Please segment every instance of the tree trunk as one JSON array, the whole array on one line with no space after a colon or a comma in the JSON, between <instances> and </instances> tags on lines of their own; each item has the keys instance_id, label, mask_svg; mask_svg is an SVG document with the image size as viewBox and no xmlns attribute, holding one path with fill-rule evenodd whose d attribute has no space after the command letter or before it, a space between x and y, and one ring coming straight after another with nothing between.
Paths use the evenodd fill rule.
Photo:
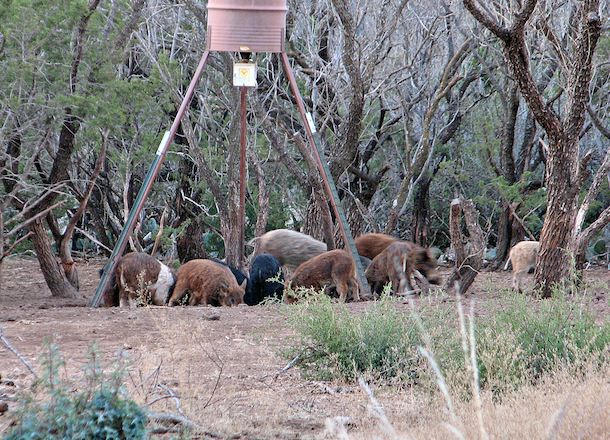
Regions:
<instances>
[{"instance_id":1,"label":"tree trunk","mask_svg":"<svg viewBox=\"0 0 610 440\"><path fill-rule=\"evenodd\" d=\"M258 189L258 205L256 223L254 233L254 237L259 237L265 233L269 216L270 202L269 192L266 180L265 179L265 173L261 163L256 153L253 149L249 149L247 153L256 178Z\"/></svg>"},{"instance_id":2,"label":"tree trunk","mask_svg":"<svg viewBox=\"0 0 610 440\"><path fill-rule=\"evenodd\" d=\"M184 263L194 259L204 259L208 257L202 238L205 230L196 218L191 218L191 221L177 240L176 243L176 247L179 259L181 263Z\"/></svg>"},{"instance_id":3,"label":"tree trunk","mask_svg":"<svg viewBox=\"0 0 610 440\"><path fill-rule=\"evenodd\" d=\"M510 219L510 210L506 202L503 202L498 221L496 251L496 258L492 267L495 271L502 267L509 253L510 248L512 231Z\"/></svg>"},{"instance_id":4,"label":"tree trunk","mask_svg":"<svg viewBox=\"0 0 610 440\"><path fill-rule=\"evenodd\" d=\"M75 298L78 295L76 290L66 277L51 248L51 243L49 239L42 220L40 219L33 222L29 229L33 232L32 240L34 247L40 266L42 272L53 297Z\"/></svg>"},{"instance_id":5,"label":"tree trunk","mask_svg":"<svg viewBox=\"0 0 610 440\"><path fill-rule=\"evenodd\" d=\"M459 290L461 294L465 293L473 282L482 266L485 243L484 235L478 223L478 213L472 201L458 198L452 201L450 211L450 232L452 245L456 254L456 265L454 270L446 282L445 289L451 289L454 283L458 282L459 286ZM461 212L463 210L467 229L469 233L469 247L464 246L465 240L461 231Z\"/></svg>"},{"instance_id":6,"label":"tree trunk","mask_svg":"<svg viewBox=\"0 0 610 440\"><path fill-rule=\"evenodd\" d=\"M414 208L412 224L412 241L424 247L428 247L429 225L429 213L430 207L429 190L432 179L426 176L417 186L415 190L414 203Z\"/></svg>"},{"instance_id":7,"label":"tree trunk","mask_svg":"<svg viewBox=\"0 0 610 440\"><path fill-rule=\"evenodd\" d=\"M547 161L546 186L548 190L548 204L545 219L540 237L540 247L535 274L536 285L541 287L541 296L547 298L551 296L553 287L557 285L570 285L572 280L571 273L571 259L575 257L569 253L574 248L571 238L575 226L577 210L578 185L570 177L578 174L571 168L579 163L573 158L578 156L577 145L563 139L550 148L555 149L555 154L549 156Z\"/></svg>"},{"instance_id":8,"label":"tree trunk","mask_svg":"<svg viewBox=\"0 0 610 440\"><path fill-rule=\"evenodd\" d=\"M505 202L501 213L500 214L498 225L498 237L496 245L496 258L493 267L494 270L498 270L504 266L509 254L510 249L517 243L525 238L525 231L514 217L508 203Z\"/></svg>"},{"instance_id":9,"label":"tree trunk","mask_svg":"<svg viewBox=\"0 0 610 440\"><path fill-rule=\"evenodd\" d=\"M178 218L174 225L178 226L189 220L191 221L180 235L176 241L176 248L180 262L183 263L195 259L203 259L208 257L202 238L205 231L197 216L192 210L188 208L190 202L183 199L182 194L190 195L196 202L200 202L200 192L192 186L191 179L196 175L195 164L186 156L181 158L179 165L180 175L180 186L176 194L175 205L176 203L176 213ZM181 130L176 137L178 144L183 145L187 148L188 144Z\"/></svg>"},{"instance_id":10,"label":"tree trunk","mask_svg":"<svg viewBox=\"0 0 610 440\"><path fill-rule=\"evenodd\" d=\"M245 250L240 248L239 244L241 236L240 229L239 208L239 183L236 179L229 182L229 188L227 200L229 206L227 219L221 219L221 231L225 246L225 259L228 264L243 270L240 263L242 260L242 256Z\"/></svg>"},{"instance_id":11,"label":"tree trunk","mask_svg":"<svg viewBox=\"0 0 610 440\"><path fill-rule=\"evenodd\" d=\"M325 193L320 194L313 191L309 198L308 206L303 227L303 232L319 240L324 241L327 245L328 249L335 249L335 228L326 198Z\"/></svg>"}]
</instances>

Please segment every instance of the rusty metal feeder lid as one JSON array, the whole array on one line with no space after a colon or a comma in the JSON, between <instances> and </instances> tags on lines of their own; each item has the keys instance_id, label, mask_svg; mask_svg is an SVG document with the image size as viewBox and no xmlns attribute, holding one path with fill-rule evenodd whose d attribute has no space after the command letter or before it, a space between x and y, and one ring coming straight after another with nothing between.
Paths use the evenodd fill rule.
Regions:
<instances>
[{"instance_id":1,"label":"rusty metal feeder lid","mask_svg":"<svg viewBox=\"0 0 610 440\"><path fill-rule=\"evenodd\" d=\"M282 52L284 48L287 9L286 0L208 0L208 14L207 49L213 51L238 52Z\"/></svg>"}]
</instances>

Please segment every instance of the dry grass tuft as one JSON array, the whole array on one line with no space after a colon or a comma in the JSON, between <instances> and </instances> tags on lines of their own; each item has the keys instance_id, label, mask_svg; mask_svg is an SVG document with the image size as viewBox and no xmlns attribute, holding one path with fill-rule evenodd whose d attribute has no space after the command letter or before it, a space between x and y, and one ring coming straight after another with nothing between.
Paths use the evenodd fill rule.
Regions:
<instances>
[{"instance_id":1,"label":"dry grass tuft","mask_svg":"<svg viewBox=\"0 0 610 440\"><path fill-rule=\"evenodd\" d=\"M558 373L552 379L544 380L536 386L527 386L505 396L501 402L496 402L489 393L482 394L482 412L487 433L491 439L607 439L610 432L610 375L607 368L605 374L591 372L583 380L577 380L568 373ZM439 394L431 399L426 395L398 394L380 392L377 398L386 408L386 415L397 434L391 438L402 439L454 439L460 436L449 428L446 421L450 418ZM462 401L454 402L456 412L461 421L460 432L465 439L481 438L477 409L474 403ZM355 430L349 433L350 440L386 438L387 422L378 420L378 426L369 429Z\"/></svg>"}]
</instances>

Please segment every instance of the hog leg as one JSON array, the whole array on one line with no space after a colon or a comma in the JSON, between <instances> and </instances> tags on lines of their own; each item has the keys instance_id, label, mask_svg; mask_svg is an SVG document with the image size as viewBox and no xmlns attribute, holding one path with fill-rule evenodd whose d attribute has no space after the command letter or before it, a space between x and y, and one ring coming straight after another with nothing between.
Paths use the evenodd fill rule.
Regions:
<instances>
[{"instance_id":1,"label":"hog leg","mask_svg":"<svg viewBox=\"0 0 610 440\"><path fill-rule=\"evenodd\" d=\"M170 298L169 297L168 304L169 306L173 306L177 305L179 301L183 298L186 292L187 287L185 282L182 280L178 280L175 286L174 291Z\"/></svg>"}]
</instances>

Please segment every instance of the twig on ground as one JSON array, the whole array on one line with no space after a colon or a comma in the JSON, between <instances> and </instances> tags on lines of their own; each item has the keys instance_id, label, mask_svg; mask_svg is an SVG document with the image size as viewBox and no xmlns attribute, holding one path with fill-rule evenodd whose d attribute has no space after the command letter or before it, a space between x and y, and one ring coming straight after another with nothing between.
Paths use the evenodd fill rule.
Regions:
<instances>
[{"instance_id":1,"label":"twig on ground","mask_svg":"<svg viewBox=\"0 0 610 440\"><path fill-rule=\"evenodd\" d=\"M189 429L195 433L202 434L209 438L217 439L222 437L219 435L206 430L202 427L183 416L169 413L165 413L149 412L148 415L149 420L164 425L174 425L168 427L168 426L153 428L150 432L158 434L174 432L175 425L179 425L183 428Z\"/></svg>"},{"instance_id":2,"label":"twig on ground","mask_svg":"<svg viewBox=\"0 0 610 440\"><path fill-rule=\"evenodd\" d=\"M199 340L197 342L200 347L210 360L215 364L218 369L218 374L214 386L208 399L204 405L203 409L207 408L210 403L211 403L218 388L223 371L224 367L224 363L214 348L212 350L215 357L210 354Z\"/></svg>"},{"instance_id":3,"label":"twig on ground","mask_svg":"<svg viewBox=\"0 0 610 440\"><path fill-rule=\"evenodd\" d=\"M36 379L38 379L38 375L33 368L25 358L14 348L10 342L4 335L2 327L0 327L0 339L7 349L13 353L27 368Z\"/></svg>"},{"instance_id":4,"label":"twig on ground","mask_svg":"<svg viewBox=\"0 0 610 440\"><path fill-rule=\"evenodd\" d=\"M176 407L176 409L180 415L184 416L184 414L181 408L180 401L177 395L172 389L165 385L161 384L157 384L157 387L162 389L163 390L167 393L167 396L162 396L166 398L169 397L173 399L175 403ZM161 400L159 399L154 399L156 400L152 402L148 405L152 405L155 401Z\"/></svg>"},{"instance_id":5,"label":"twig on ground","mask_svg":"<svg viewBox=\"0 0 610 440\"><path fill-rule=\"evenodd\" d=\"M271 376L273 376L275 381L281 374L282 374L294 367L297 364L302 360L302 356L306 350L303 350L298 354L282 368L273 373L267 374L261 377L260 380L263 380Z\"/></svg>"},{"instance_id":6,"label":"twig on ground","mask_svg":"<svg viewBox=\"0 0 610 440\"><path fill-rule=\"evenodd\" d=\"M278 376L292 368L300 361L302 353L300 353L296 356L281 369L276 372L275 375Z\"/></svg>"}]
</instances>

